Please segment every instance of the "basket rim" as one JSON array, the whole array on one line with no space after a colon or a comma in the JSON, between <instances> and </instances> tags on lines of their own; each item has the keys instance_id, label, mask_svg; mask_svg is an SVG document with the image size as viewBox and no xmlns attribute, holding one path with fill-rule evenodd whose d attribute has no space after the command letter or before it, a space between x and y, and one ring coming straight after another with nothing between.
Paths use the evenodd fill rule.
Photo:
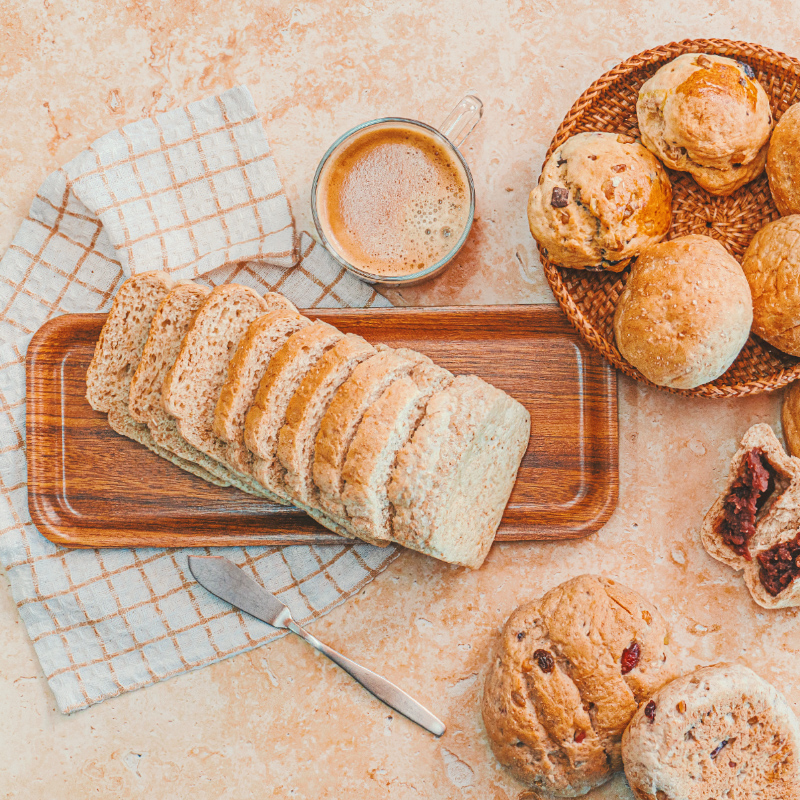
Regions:
<instances>
[{"instance_id":1,"label":"basket rim","mask_svg":"<svg viewBox=\"0 0 800 800\"><path fill-rule=\"evenodd\" d=\"M783 387L800 377L800 359L792 366L777 370L767 377L734 383L725 383L725 373L714 381L691 389L679 389L661 386L650 381L622 357L614 342L610 342L594 325L578 306L563 279L562 271L568 270L554 264L545 256L542 246L536 242L545 276L560 307L583 340L607 359L612 366L631 378L665 392L684 396L718 398L740 397L772 391ZM587 108L598 94L622 78L644 67L671 60L685 53L702 52L735 57L740 59L755 58L796 72L800 77L800 60L756 43L725 39L686 39L657 46L631 56L597 78L575 101L556 130L544 158L542 168L557 147L569 138Z\"/></svg>"}]
</instances>

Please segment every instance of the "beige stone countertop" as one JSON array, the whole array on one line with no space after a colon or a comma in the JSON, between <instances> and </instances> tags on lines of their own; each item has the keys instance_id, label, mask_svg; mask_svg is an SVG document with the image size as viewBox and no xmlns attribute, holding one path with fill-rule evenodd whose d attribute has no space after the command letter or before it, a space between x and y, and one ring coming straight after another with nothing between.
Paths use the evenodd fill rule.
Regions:
<instances>
[{"instance_id":1,"label":"beige stone countertop","mask_svg":"<svg viewBox=\"0 0 800 800\"><path fill-rule=\"evenodd\" d=\"M749 665L785 692L795 709L800 701L798 612L759 610L735 574L706 555L699 544L699 523L722 485L738 437L756 421L778 425L780 394L725 402L677 398L620 378L620 505L603 531L578 542L495 545L483 569L473 573L406 552L360 594L311 627L320 638L402 685L449 723L439 741L376 701L331 663L294 637L65 717L57 711L6 585L0 576L0 797L33 800L60 798L451 798L519 798L525 790L493 760L481 722L480 701L488 654L500 626L513 608L569 577L593 570L619 580L652 599L671 623L674 649L685 667L731 659ZM245 82L255 97L300 229L310 229L309 188L315 165L331 141L354 124L390 113L438 123L468 90L485 101L485 118L463 148L477 182L478 216L468 245L444 277L393 298L412 305L552 302L527 226L525 204L553 132L576 97L595 78L632 53L680 38L723 37L754 41L800 55L800 5L789 0L457 0L428 2L355 0L117 2L4 0L0 9L0 252L6 248L44 176L112 128ZM621 775L589 798L633 798Z\"/></svg>"}]
</instances>

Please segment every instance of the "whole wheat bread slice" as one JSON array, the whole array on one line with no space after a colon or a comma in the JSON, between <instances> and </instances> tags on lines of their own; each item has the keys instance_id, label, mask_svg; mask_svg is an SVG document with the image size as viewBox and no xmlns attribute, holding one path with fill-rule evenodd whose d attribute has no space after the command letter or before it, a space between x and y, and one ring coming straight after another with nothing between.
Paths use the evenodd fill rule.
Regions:
<instances>
[{"instance_id":1,"label":"whole wheat bread slice","mask_svg":"<svg viewBox=\"0 0 800 800\"><path fill-rule=\"evenodd\" d=\"M175 362L183 339L191 325L197 312L211 292L207 287L188 281L178 283L167 295L161 303L153 319L140 361L131 383L129 398L130 413L135 421L147 424L154 441L172 453L198 465L215 477L219 485L238 485L238 480L226 467L186 442L180 434L176 420L165 411L162 405L162 388L166 375Z\"/></svg>"},{"instance_id":2,"label":"whole wheat bread slice","mask_svg":"<svg viewBox=\"0 0 800 800\"><path fill-rule=\"evenodd\" d=\"M431 363L422 363L413 369L410 375L393 382L366 412L350 445L342 474L344 485L342 496L353 533L374 542L381 540L388 542L392 537L388 483L399 451L411 437L423 417L427 403L434 393L443 389L453 380L453 374Z\"/></svg>"},{"instance_id":3,"label":"whole wheat bread slice","mask_svg":"<svg viewBox=\"0 0 800 800\"><path fill-rule=\"evenodd\" d=\"M312 474L314 482L319 490L318 500L320 509L334 517L346 518L346 509L341 498L343 487L342 472L349 448L363 417L367 410L395 380L409 374L416 365L423 362L431 363L427 357L414 351L403 348L380 352L358 365L336 393L322 419L316 440Z\"/></svg>"},{"instance_id":4,"label":"whole wheat bread slice","mask_svg":"<svg viewBox=\"0 0 800 800\"><path fill-rule=\"evenodd\" d=\"M228 459L227 444L215 435L213 429L215 409L219 395L227 378L230 361L241 339L255 319L271 310L282 308L295 309L290 302L277 293L270 293L263 297L249 287L233 284L227 284L214 289L198 312L184 339L176 361L166 378L162 390L162 399L165 410L177 419L181 435L191 444L234 471L246 490L282 504L284 500L263 488L249 476L235 469Z\"/></svg>"},{"instance_id":5,"label":"whole wheat bread slice","mask_svg":"<svg viewBox=\"0 0 800 800\"><path fill-rule=\"evenodd\" d=\"M358 364L375 355L376 349L362 338L354 334L348 334L328 350L305 377L287 406L285 421L279 432L277 454L284 469L284 483L293 498L310 505L317 505L317 490L311 475L316 437L323 417L336 391L349 377Z\"/></svg>"},{"instance_id":6,"label":"whole wheat bread slice","mask_svg":"<svg viewBox=\"0 0 800 800\"><path fill-rule=\"evenodd\" d=\"M97 342L93 359L87 371L87 399L94 410L107 412L110 426L117 432L142 444L155 453L185 470L213 483L219 481L197 465L173 454L154 441L147 426L130 417L129 397L132 378L140 361L153 319L160 304L176 283L164 272L154 271L140 274L129 279L120 287Z\"/></svg>"},{"instance_id":7,"label":"whole wheat bread slice","mask_svg":"<svg viewBox=\"0 0 800 800\"><path fill-rule=\"evenodd\" d=\"M428 402L424 419L411 438L400 450L389 484L388 495L393 507L393 541L451 563L477 568L482 564L490 547L515 481L517 472L529 441L530 417L526 409L514 399L475 376L459 376L445 389L435 394Z\"/></svg>"},{"instance_id":8,"label":"whole wheat bread slice","mask_svg":"<svg viewBox=\"0 0 800 800\"><path fill-rule=\"evenodd\" d=\"M294 333L311 324L311 321L295 312L285 309L278 309L260 317L254 321L241 341L231 362L228 377L223 387L215 410L214 431L218 437L228 442L228 458L240 471L253 476L255 456L245 445L245 417L254 401L261 381L271 360Z\"/></svg>"},{"instance_id":9,"label":"whole wheat bread slice","mask_svg":"<svg viewBox=\"0 0 800 800\"><path fill-rule=\"evenodd\" d=\"M292 397L306 376L328 349L334 346L345 335L330 325L320 321L315 321L289 337L272 359L259 385L255 400L246 416L245 431L245 442L257 458L253 473L265 487L283 496L288 496L283 479L283 470L277 456L278 434L285 421L287 408Z\"/></svg>"}]
</instances>

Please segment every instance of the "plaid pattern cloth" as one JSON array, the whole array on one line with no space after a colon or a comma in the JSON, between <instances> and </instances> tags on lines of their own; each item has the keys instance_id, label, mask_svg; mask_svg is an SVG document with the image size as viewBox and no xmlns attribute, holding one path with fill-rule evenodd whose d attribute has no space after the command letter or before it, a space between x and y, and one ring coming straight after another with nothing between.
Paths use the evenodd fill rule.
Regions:
<instances>
[{"instance_id":1,"label":"plaid pattern cloth","mask_svg":"<svg viewBox=\"0 0 800 800\"><path fill-rule=\"evenodd\" d=\"M197 585L187 571L187 550L140 549L70 550L54 545L37 532L28 514L25 448L25 352L35 329L58 313L107 311L118 287L130 274L158 268L178 278L195 278L211 286L234 281L262 291L278 290L300 307L389 306L384 298L345 272L306 233L298 237L260 121L247 88L238 87L222 94L129 126L100 138L85 152L46 179L0 265L0 560L6 569L15 601L61 712L67 713L264 644L283 634L235 610ZM396 549L352 544L320 546L217 548L286 601L297 619L306 623L330 611L378 575L396 557Z\"/></svg>"}]
</instances>

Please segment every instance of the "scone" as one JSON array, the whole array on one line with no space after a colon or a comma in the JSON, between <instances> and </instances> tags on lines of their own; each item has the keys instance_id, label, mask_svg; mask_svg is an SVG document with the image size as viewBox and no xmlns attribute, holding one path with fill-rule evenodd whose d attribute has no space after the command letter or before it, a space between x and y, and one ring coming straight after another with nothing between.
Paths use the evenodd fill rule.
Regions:
<instances>
[{"instance_id":1,"label":"scone","mask_svg":"<svg viewBox=\"0 0 800 800\"><path fill-rule=\"evenodd\" d=\"M799 557L800 551L800 459L786 454L769 425L757 423L746 432L737 451L732 458L728 480L725 487L704 518L701 528L701 542L709 555L737 571L744 571L745 582L755 602L766 608L778 608L800 605Z\"/></svg>"},{"instance_id":2,"label":"scone","mask_svg":"<svg viewBox=\"0 0 800 800\"><path fill-rule=\"evenodd\" d=\"M772 196L781 215L800 214L800 104L794 104L786 110L776 125L771 137L767 153L766 170Z\"/></svg>"},{"instance_id":3,"label":"scone","mask_svg":"<svg viewBox=\"0 0 800 800\"><path fill-rule=\"evenodd\" d=\"M634 795L641 800L794 800L800 797L800 726L785 698L771 685L746 667L726 663L701 668L670 683L656 692L648 703L637 711L623 737L622 752L626 776Z\"/></svg>"},{"instance_id":4,"label":"scone","mask_svg":"<svg viewBox=\"0 0 800 800\"><path fill-rule=\"evenodd\" d=\"M753 238L743 257L742 268L750 286L753 303L753 333L777 348L792 355L800 355L800 249L798 245L800 234L800 215L791 215L769 223L760 229Z\"/></svg>"},{"instance_id":5,"label":"scone","mask_svg":"<svg viewBox=\"0 0 800 800\"><path fill-rule=\"evenodd\" d=\"M709 54L690 53L682 55L660 68L640 89L637 102L637 116L643 144L653 152L671 169L689 172L700 186L715 195L727 196L760 174L764 168L772 122L769 100L750 66L726 57Z\"/></svg>"},{"instance_id":6,"label":"scone","mask_svg":"<svg viewBox=\"0 0 800 800\"><path fill-rule=\"evenodd\" d=\"M592 132L575 135L557 149L545 164L538 184L529 195L528 216L531 232L549 259L560 266L580 269L622 271L641 249L664 238L670 226L672 190L666 171L647 149L630 137L611 133Z\"/></svg>"},{"instance_id":7,"label":"scone","mask_svg":"<svg viewBox=\"0 0 800 800\"><path fill-rule=\"evenodd\" d=\"M722 245L708 236L689 235L652 246L642 253L635 264L617 305L613 323L616 343L623 357L654 384L680 389L689 389L714 380L728 369L748 339L752 318L752 306L749 288L741 267Z\"/></svg>"},{"instance_id":8,"label":"scone","mask_svg":"<svg viewBox=\"0 0 800 800\"><path fill-rule=\"evenodd\" d=\"M519 779L548 794L576 798L607 781L621 766L621 735L638 707L647 701L652 693L679 673L667 646L668 630L660 613L637 593L609 579L584 574L556 587L539 599L521 606L507 620L485 687L482 709L484 721L494 755Z\"/></svg>"}]
</instances>

